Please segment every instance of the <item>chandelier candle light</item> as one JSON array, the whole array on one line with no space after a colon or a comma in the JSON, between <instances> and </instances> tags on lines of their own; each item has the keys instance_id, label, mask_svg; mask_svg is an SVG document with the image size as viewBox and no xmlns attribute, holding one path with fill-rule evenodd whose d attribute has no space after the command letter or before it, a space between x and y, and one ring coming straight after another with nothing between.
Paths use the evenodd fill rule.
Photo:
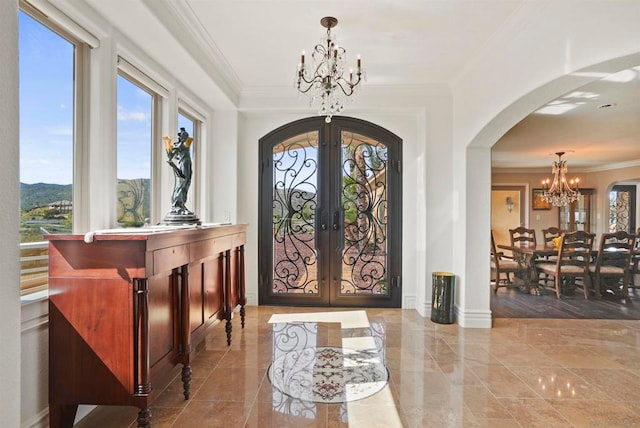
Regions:
<instances>
[{"instance_id":1,"label":"chandelier candle light","mask_svg":"<svg viewBox=\"0 0 640 428\"><path fill-rule=\"evenodd\" d=\"M318 114L326 116L325 121L329 124L333 115L343 111L346 98L354 94L355 89L364 77L364 71L362 67L360 55L357 57L356 70L350 69L348 79L345 76L344 64L346 60L346 50L336 45L336 41L330 30L338 25L338 20L333 17L323 17L320 24L327 29L325 44L321 43L316 45L312 54L313 64L310 68L305 62L305 51L302 52L300 63L297 70L296 88L301 92L310 96L310 105L318 103Z\"/></svg>"},{"instance_id":2,"label":"chandelier candle light","mask_svg":"<svg viewBox=\"0 0 640 428\"><path fill-rule=\"evenodd\" d=\"M552 169L553 179L549 187L550 180L546 179L541 182L545 191L541 198L552 205L560 207L565 206L575 201L580 195L579 186L579 178L573 179L568 182L566 176L567 168L566 161L560 159L566 152L555 152L559 159L554 161Z\"/></svg>"}]
</instances>

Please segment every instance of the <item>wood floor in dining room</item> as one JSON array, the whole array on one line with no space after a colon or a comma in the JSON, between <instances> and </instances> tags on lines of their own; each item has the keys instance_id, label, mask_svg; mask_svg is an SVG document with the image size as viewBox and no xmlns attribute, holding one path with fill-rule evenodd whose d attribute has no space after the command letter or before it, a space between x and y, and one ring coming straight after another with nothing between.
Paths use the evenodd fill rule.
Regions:
<instances>
[{"instance_id":1,"label":"wood floor in dining room","mask_svg":"<svg viewBox=\"0 0 640 428\"><path fill-rule=\"evenodd\" d=\"M518 289L501 287L496 294L491 293L491 309L494 318L546 318L569 319L605 319L640 320L640 289L629 289L629 298L625 299L619 295L605 294L599 299L592 297L585 299L582 290L578 289L569 294L563 294L561 300L557 298L554 291L548 288L544 289L541 296L526 294Z\"/></svg>"}]
</instances>

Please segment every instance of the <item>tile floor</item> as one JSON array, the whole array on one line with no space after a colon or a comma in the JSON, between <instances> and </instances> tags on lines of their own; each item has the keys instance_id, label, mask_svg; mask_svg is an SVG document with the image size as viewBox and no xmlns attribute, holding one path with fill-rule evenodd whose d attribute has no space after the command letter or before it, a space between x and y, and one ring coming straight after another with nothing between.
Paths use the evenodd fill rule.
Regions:
<instances>
[{"instance_id":1,"label":"tile floor","mask_svg":"<svg viewBox=\"0 0 640 428\"><path fill-rule=\"evenodd\" d=\"M304 312L326 312L326 308L261 307L247 307L247 323L243 331L235 319L232 345L227 348L223 325L218 325L199 350L194 362L191 399L184 402L179 377L160 394L152 407L154 427L368 427L602 427L640 427L640 321L512 319L496 319L494 329L464 329L455 325L436 324L412 310L388 309L366 309L367 320L381 326L384 333L384 356L389 373L389 384L374 396L344 404L318 404L289 399L273 389L267 375L274 351L274 324L268 323L273 314L294 314ZM101 406L75 425L82 428L135 426L137 408ZM340 346L347 330L334 323L321 323L318 328L317 343L323 346Z\"/></svg>"}]
</instances>

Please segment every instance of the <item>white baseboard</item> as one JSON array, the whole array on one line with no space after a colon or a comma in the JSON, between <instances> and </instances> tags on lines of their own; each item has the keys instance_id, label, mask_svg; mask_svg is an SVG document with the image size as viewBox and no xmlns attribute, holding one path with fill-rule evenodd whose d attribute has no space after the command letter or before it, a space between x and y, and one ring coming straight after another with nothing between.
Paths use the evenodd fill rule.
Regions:
<instances>
[{"instance_id":1,"label":"white baseboard","mask_svg":"<svg viewBox=\"0 0 640 428\"><path fill-rule=\"evenodd\" d=\"M403 298L402 308L405 309L417 309L416 306L416 296L414 295L404 295Z\"/></svg>"},{"instance_id":2,"label":"white baseboard","mask_svg":"<svg viewBox=\"0 0 640 428\"><path fill-rule=\"evenodd\" d=\"M472 310L462 311L456 305L456 320L460 327L467 328L492 328L492 316L490 310Z\"/></svg>"},{"instance_id":3,"label":"white baseboard","mask_svg":"<svg viewBox=\"0 0 640 428\"><path fill-rule=\"evenodd\" d=\"M245 298L246 296L247 301L246 305L249 306L256 306L258 305L258 301L257 296L255 293L246 293Z\"/></svg>"},{"instance_id":4,"label":"white baseboard","mask_svg":"<svg viewBox=\"0 0 640 428\"><path fill-rule=\"evenodd\" d=\"M31 418L21 423L22 428L49 428L49 411L47 407Z\"/></svg>"},{"instance_id":5,"label":"white baseboard","mask_svg":"<svg viewBox=\"0 0 640 428\"><path fill-rule=\"evenodd\" d=\"M431 314L431 301L427 301L429 302L425 302L421 305L416 305L416 309L419 314L423 317L426 318L430 318Z\"/></svg>"}]
</instances>

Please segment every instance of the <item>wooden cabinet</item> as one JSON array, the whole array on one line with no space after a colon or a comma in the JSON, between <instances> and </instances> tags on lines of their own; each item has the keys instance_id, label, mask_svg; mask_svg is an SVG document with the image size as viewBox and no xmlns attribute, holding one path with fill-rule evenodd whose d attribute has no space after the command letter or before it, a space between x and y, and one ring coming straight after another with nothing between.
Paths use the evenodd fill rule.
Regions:
<instances>
[{"instance_id":1,"label":"wooden cabinet","mask_svg":"<svg viewBox=\"0 0 640 428\"><path fill-rule=\"evenodd\" d=\"M49 383L50 427L72 427L78 404L127 405L139 407L138 427L151 426L150 406L157 392L168 383L175 366L181 364L185 399L189 398L193 350L219 320L226 320L227 343L231 343L231 322L233 310L240 304L241 322L244 327L244 306L246 302L244 287L244 245L246 241L246 224L171 230L124 233L106 233L93 236L93 242L87 243L82 235L49 235Z\"/></svg>"},{"instance_id":2,"label":"wooden cabinet","mask_svg":"<svg viewBox=\"0 0 640 428\"><path fill-rule=\"evenodd\" d=\"M559 228L570 232L580 230L590 232L592 203L594 189L580 189L581 194L576 201L566 206L559 207Z\"/></svg>"}]
</instances>

